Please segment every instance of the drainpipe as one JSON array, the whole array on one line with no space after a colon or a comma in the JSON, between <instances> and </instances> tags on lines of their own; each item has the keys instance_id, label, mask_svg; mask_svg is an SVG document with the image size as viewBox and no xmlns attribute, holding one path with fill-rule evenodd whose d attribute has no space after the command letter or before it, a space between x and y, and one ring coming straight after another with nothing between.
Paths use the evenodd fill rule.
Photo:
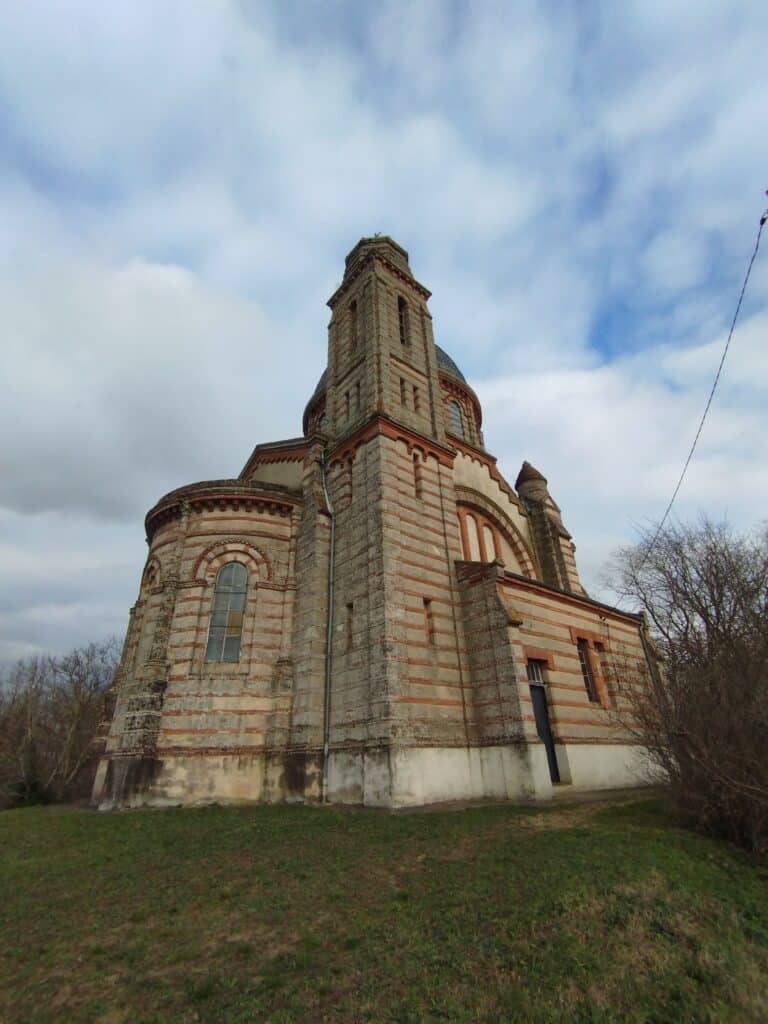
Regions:
<instances>
[{"instance_id":1,"label":"drainpipe","mask_svg":"<svg viewBox=\"0 0 768 1024\"><path fill-rule=\"evenodd\" d=\"M335 516L327 486L325 452L323 448L320 460L322 487L327 512L330 518L329 564L328 571L327 614L324 701L323 736L322 794L321 798L324 803L328 798L328 771L330 728L332 657L335 560Z\"/></svg>"}]
</instances>

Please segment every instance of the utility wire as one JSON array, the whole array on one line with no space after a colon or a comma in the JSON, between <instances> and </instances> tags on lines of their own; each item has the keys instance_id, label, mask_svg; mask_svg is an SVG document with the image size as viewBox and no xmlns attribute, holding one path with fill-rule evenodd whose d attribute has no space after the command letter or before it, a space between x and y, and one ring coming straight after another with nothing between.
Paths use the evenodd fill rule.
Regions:
<instances>
[{"instance_id":1,"label":"utility wire","mask_svg":"<svg viewBox=\"0 0 768 1024\"><path fill-rule=\"evenodd\" d=\"M696 448L716 391L738 318L747 286L758 251L763 228L768 220L768 209L761 216L753 251L747 269L727 338L708 398L697 430L680 475L670 500L650 542L644 552L636 571L640 571L653 550L678 495ZM616 604L629 594L625 589L616 599Z\"/></svg>"}]
</instances>

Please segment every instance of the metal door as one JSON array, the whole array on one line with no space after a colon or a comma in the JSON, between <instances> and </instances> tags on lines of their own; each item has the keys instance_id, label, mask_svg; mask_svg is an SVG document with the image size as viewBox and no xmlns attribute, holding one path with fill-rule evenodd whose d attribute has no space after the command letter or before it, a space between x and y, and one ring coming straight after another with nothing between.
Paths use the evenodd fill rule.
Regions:
<instances>
[{"instance_id":1,"label":"metal door","mask_svg":"<svg viewBox=\"0 0 768 1024\"><path fill-rule=\"evenodd\" d=\"M551 780L554 783L558 783L560 778L553 737L550 724L545 687L540 684L531 684L530 689L537 731L539 737L544 744L546 750Z\"/></svg>"}]
</instances>

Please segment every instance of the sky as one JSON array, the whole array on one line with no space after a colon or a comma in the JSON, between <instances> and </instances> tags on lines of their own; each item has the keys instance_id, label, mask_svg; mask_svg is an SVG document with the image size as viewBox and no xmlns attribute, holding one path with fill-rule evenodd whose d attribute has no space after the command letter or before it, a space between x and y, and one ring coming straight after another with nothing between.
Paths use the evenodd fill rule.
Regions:
<instances>
[{"instance_id":1,"label":"sky","mask_svg":"<svg viewBox=\"0 0 768 1024\"><path fill-rule=\"evenodd\" d=\"M413 274L430 289L436 340L460 365L483 404L485 443L511 482L525 458L542 470L574 538L584 583L595 597L611 597L600 577L611 552L664 512L703 411L754 242L768 184L768 5L762 0L539 1L199 0L0 0L0 370L0 662L123 634L146 554L143 515L163 493L190 481L238 475L254 444L301 434L301 412L327 360L327 300L341 281L344 256L361 236L388 233L409 251ZM685 520L705 511L743 531L765 521L768 504L768 253L760 251L716 397L675 510Z\"/></svg>"}]
</instances>

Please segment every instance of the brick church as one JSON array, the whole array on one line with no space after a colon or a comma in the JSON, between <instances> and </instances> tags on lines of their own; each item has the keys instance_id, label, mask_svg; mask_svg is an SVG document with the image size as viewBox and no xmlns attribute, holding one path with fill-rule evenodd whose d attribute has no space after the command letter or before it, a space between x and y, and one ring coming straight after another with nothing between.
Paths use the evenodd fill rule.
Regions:
<instances>
[{"instance_id":1,"label":"brick church","mask_svg":"<svg viewBox=\"0 0 768 1024\"><path fill-rule=\"evenodd\" d=\"M302 437L257 445L237 478L191 483L164 496L146 515L148 554L118 673L116 707L93 796L99 807L184 804L212 801L324 801L392 807L474 798L546 798L558 787L584 789L630 785L643 780L643 756L617 721L628 673L646 665L642 618L590 599L580 582L572 541L543 475L525 461L512 487L483 445L481 403L452 359L435 344L426 288L413 277L406 252L389 237L362 238L347 256L342 284L329 300L328 365L305 409Z\"/></svg>"}]
</instances>

